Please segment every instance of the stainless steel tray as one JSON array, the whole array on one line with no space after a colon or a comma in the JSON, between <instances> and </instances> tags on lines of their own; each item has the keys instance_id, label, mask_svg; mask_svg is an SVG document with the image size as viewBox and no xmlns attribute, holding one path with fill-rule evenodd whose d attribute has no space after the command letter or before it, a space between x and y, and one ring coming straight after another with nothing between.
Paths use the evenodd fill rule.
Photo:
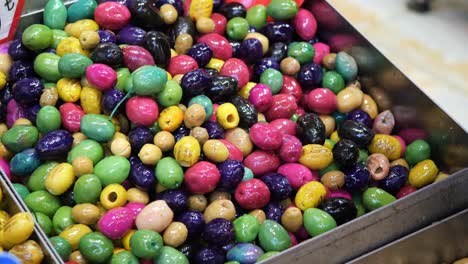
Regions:
<instances>
[{"instance_id":1,"label":"stainless steel tray","mask_svg":"<svg viewBox=\"0 0 468 264\"><path fill-rule=\"evenodd\" d=\"M468 207L468 195L465 195L468 185L468 168L468 137L466 132L435 104L386 58L370 43L331 6L325 0L309 0L305 5L313 3L313 12L319 24L320 38L331 45L333 51L343 49L351 53L358 63L360 79L363 90L368 91L376 87L383 89L388 95L391 101L390 108L394 114L400 128L415 127L424 129L429 135L428 140L431 144L433 157L442 170L453 174L448 179L427 187L394 203L354 220L327 233L309 240L268 260L264 263L341 263L348 261L410 233L427 226L432 223ZM26 4L17 34L28 25L40 22L42 18L41 12L46 0L26 1ZM64 1L70 3L75 1Z\"/></svg>"},{"instance_id":2,"label":"stainless steel tray","mask_svg":"<svg viewBox=\"0 0 468 264\"><path fill-rule=\"evenodd\" d=\"M376 263L385 264L402 263L400 264L413 263L438 264L443 263L452 263L456 260L461 258L468 257L468 208L443 220L400 239L350 262L348 264L371 264Z\"/></svg>"},{"instance_id":3,"label":"stainless steel tray","mask_svg":"<svg viewBox=\"0 0 468 264\"><path fill-rule=\"evenodd\" d=\"M19 212L29 212L31 213L16 191L15 191L13 186L1 168L0 170L0 185L4 193L4 197L8 206L9 212L12 214ZM62 259L55 250L45 234L40 227L39 225L35 220L34 228L34 232L31 238L37 242L41 247L45 257L43 262L48 263L63 263Z\"/></svg>"}]
</instances>

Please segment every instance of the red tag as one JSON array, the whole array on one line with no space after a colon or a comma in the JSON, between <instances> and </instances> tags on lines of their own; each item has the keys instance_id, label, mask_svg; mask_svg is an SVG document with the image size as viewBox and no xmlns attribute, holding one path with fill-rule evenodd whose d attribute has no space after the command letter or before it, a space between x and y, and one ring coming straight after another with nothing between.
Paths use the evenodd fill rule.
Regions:
<instances>
[{"instance_id":1,"label":"red tag","mask_svg":"<svg viewBox=\"0 0 468 264\"><path fill-rule=\"evenodd\" d=\"M25 0L0 0L0 44L10 41L14 36L18 23L21 17L21 14Z\"/></svg>"}]
</instances>

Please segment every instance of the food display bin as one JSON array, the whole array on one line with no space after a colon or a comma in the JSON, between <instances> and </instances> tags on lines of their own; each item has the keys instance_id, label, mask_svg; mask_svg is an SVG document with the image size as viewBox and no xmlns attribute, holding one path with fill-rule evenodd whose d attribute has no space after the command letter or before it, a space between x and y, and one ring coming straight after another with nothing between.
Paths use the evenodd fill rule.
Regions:
<instances>
[{"instance_id":1,"label":"food display bin","mask_svg":"<svg viewBox=\"0 0 468 264\"><path fill-rule=\"evenodd\" d=\"M329 4L322 0L308 0L304 5L310 5L319 25L318 36L330 45L332 51L345 50L355 58L358 65L362 89L368 91L373 89L383 91L388 96L374 98L378 105L384 105L393 111L398 128L421 128L427 132L432 151L432 157L441 170L451 174L447 179L423 188L412 194L336 228L331 231L308 240L265 261L265 263L341 263L352 260L362 255L462 210L468 208L468 196L465 192L468 188L468 138L466 132L435 104L398 69L370 43ZM24 28L31 24L40 22L42 18L42 9L47 0L26 1L17 34L21 33ZM379 261L387 254L395 254L399 241L386 247L384 251L374 256L370 255L354 261L353 263L387 263ZM50 249L50 260L57 264L56 254ZM23 210L27 209L16 195L16 203ZM43 241L44 245L48 245L44 234L38 230L38 234ZM451 227L451 233L458 233L457 227ZM457 248L443 252L447 254L455 252ZM466 220L467 212L458 214ZM11 190L11 186L7 184L6 188ZM63 1L68 4L75 1Z\"/></svg>"},{"instance_id":2,"label":"food display bin","mask_svg":"<svg viewBox=\"0 0 468 264\"><path fill-rule=\"evenodd\" d=\"M19 212L30 212L26 205L21 199L18 193L15 191L13 186L5 174L2 169L0 176L0 186L3 192L5 202L8 208L8 212L12 215ZM38 223L36 221L34 224L34 229L33 233L29 239L36 241L41 247L42 251L44 254L44 262L49 263L64 263L60 257L51 244L46 235L41 229Z\"/></svg>"}]
</instances>

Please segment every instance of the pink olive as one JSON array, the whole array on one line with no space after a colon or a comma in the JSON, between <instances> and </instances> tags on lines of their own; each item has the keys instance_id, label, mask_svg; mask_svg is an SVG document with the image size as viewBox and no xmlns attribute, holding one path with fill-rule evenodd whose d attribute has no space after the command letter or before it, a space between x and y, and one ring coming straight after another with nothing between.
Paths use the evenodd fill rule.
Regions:
<instances>
[{"instance_id":1,"label":"pink olive","mask_svg":"<svg viewBox=\"0 0 468 264\"><path fill-rule=\"evenodd\" d=\"M126 209L127 207L132 212L132 216L134 220L135 220L137 216L143 209L146 205L142 203L138 202L130 202L125 205Z\"/></svg>"},{"instance_id":2,"label":"pink olive","mask_svg":"<svg viewBox=\"0 0 468 264\"><path fill-rule=\"evenodd\" d=\"M114 208L106 212L100 219L98 223L99 230L107 237L113 240L121 238L133 227L134 221L133 214L131 210L125 207L117 207L119 208Z\"/></svg>"},{"instance_id":3,"label":"pink olive","mask_svg":"<svg viewBox=\"0 0 468 264\"><path fill-rule=\"evenodd\" d=\"M198 68L198 65L195 59L187 55L179 55L171 58L168 68L168 72L173 76L180 74L185 74L189 72Z\"/></svg>"},{"instance_id":4,"label":"pink olive","mask_svg":"<svg viewBox=\"0 0 468 264\"><path fill-rule=\"evenodd\" d=\"M335 94L330 90L326 88L318 88L313 90L308 94L307 103L309 108L315 112L319 114L329 114L336 110L337 106L337 99Z\"/></svg>"},{"instance_id":5,"label":"pink olive","mask_svg":"<svg viewBox=\"0 0 468 264\"><path fill-rule=\"evenodd\" d=\"M276 171L280 164L280 160L277 155L273 152L258 150L253 152L246 157L243 162L245 166L252 170L253 174L257 176Z\"/></svg>"},{"instance_id":6,"label":"pink olive","mask_svg":"<svg viewBox=\"0 0 468 264\"><path fill-rule=\"evenodd\" d=\"M213 57L220 59L225 61L231 58L232 58L233 52L232 48L228 40L223 36L217 33L210 33L205 35L204 35L198 39L197 43L204 43L208 45L213 52Z\"/></svg>"},{"instance_id":7,"label":"pink olive","mask_svg":"<svg viewBox=\"0 0 468 264\"><path fill-rule=\"evenodd\" d=\"M279 155L282 160L290 163L297 162L301 156L302 152L302 144L300 140L296 137L291 135L283 135L282 142L282 144L279 150Z\"/></svg>"},{"instance_id":8,"label":"pink olive","mask_svg":"<svg viewBox=\"0 0 468 264\"><path fill-rule=\"evenodd\" d=\"M98 64L93 64L87 67L86 72L86 77L89 83L94 87L102 91L110 89L114 86L117 80L117 74L114 69L113 69L107 65L96 63Z\"/></svg>"},{"instance_id":9,"label":"pink olive","mask_svg":"<svg viewBox=\"0 0 468 264\"><path fill-rule=\"evenodd\" d=\"M217 167L212 163L204 161L201 161L196 163L192 166L185 172L184 181L187 188L191 193L199 194L203 194L208 193L214 191L220 180L220 173Z\"/></svg>"},{"instance_id":10,"label":"pink olive","mask_svg":"<svg viewBox=\"0 0 468 264\"><path fill-rule=\"evenodd\" d=\"M407 144L411 144L414 141L418 139L426 139L428 136L427 132L423 129L417 128L402 128L398 134Z\"/></svg>"},{"instance_id":11,"label":"pink olive","mask_svg":"<svg viewBox=\"0 0 468 264\"><path fill-rule=\"evenodd\" d=\"M314 59L314 63L319 64L321 64L324 57L330 53L330 47L326 44L320 42L313 44L315 51Z\"/></svg>"},{"instance_id":12,"label":"pink olive","mask_svg":"<svg viewBox=\"0 0 468 264\"><path fill-rule=\"evenodd\" d=\"M250 138L255 145L259 148L263 150L276 150L281 146L282 142L282 135L279 130L275 127L267 123L256 123L251 127L249 132Z\"/></svg>"},{"instance_id":13,"label":"pink olive","mask_svg":"<svg viewBox=\"0 0 468 264\"><path fill-rule=\"evenodd\" d=\"M80 131L80 126L81 120L85 113L81 107L73 103L66 103L62 105L61 105L59 109L61 118L62 124L65 129L71 133L74 133Z\"/></svg>"},{"instance_id":14,"label":"pink olive","mask_svg":"<svg viewBox=\"0 0 468 264\"><path fill-rule=\"evenodd\" d=\"M301 87L299 83L294 77L286 75L283 75L283 85L280 92L282 94L288 94L294 96L297 102L298 101L303 97L303 92Z\"/></svg>"},{"instance_id":15,"label":"pink olive","mask_svg":"<svg viewBox=\"0 0 468 264\"><path fill-rule=\"evenodd\" d=\"M154 124L158 118L159 114L158 106L156 102L150 97L139 96L135 96L131 98L126 102L126 112L128 119L137 125L149 126Z\"/></svg>"},{"instance_id":16,"label":"pink olive","mask_svg":"<svg viewBox=\"0 0 468 264\"><path fill-rule=\"evenodd\" d=\"M346 191L341 189L335 190L332 191L327 189L326 198L327 199L339 197L340 198L345 198L351 200L352 200L352 196Z\"/></svg>"},{"instance_id":17,"label":"pink olive","mask_svg":"<svg viewBox=\"0 0 468 264\"><path fill-rule=\"evenodd\" d=\"M268 85L259 83L255 85L252 89L249 94L249 102L260 112L264 112L268 110L272 104L273 100L273 96L270 88Z\"/></svg>"},{"instance_id":18,"label":"pink olive","mask_svg":"<svg viewBox=\"0 0 468 264\"><path fill-rule=\"evenodd\" d=\"M226 140L222 139L219 140L227 147L229 153L228 160L235 160L242 161L243 159L243 155L241 150L236 146L230 142Z\"/></svg>"},{"instance_id":19,"label":"pink olive","mask_svg":"<svg viewBox=\"0 0 468 264\"><path fill-rule=\"evenodd\" d=\"M382 134L387 134L387 135L391 134L395 124L395 120L393 115L391 111L387 110L386 110L377 115L377 116L374 121L373 126L373 130L375 133Z\"/></svg>"},{"instance_id":20,"label":"pink olive","mask_svg":"<svg viewBox=\"0 0 468 264\"><path fill-rule=\"evenodd\" d=\"M126 26L130 20L131 14L129 10L125 5L115 2L104 2L95 8L94 17L95 21L103 28L111 30L119 30Z\"/></svg>"},{"instance_id":21,"label":"pink olive","mask_svg":"<svg viewBox=\"0 0 468 264\"><path fill-rule=\"evenodd\" d=\"M293 26L300 38L306 41L310 40L315 36L317 29L317 22L313 14L309 11L305 9L301 8L300 8L295 17L293 18L292 23Z\"/></svg>"},{"instance_id":22,"label":"pink olive","mask_svg":"<svg viewBox=\"0 0 468 264\"><path fill-rule=\"evenodd\" d=\"M220 74L225 76L229 76L234 78L236 79L238 83L238 87L243 87L247 84L250 79L250 73L249 69L246 64L242 60L235 58L231 58L227 60L226 60L221 69L220 70ZM213 56L216 57L216 55Z\"/></svg>"},{"instance_id":23,"label":"pink olive","mask_svg":"<svg viewBox=\"0 0 468 264\"><path fill-rule=\"evenodd\" d=\"M7 104L7 108L6 123L8 127L12 127L14 123L17 119L26 117L26 114L24 109L13 99L11 99Z\"/></svg>"},{"instance_id":24,"label":"pink olive","mask_svg":"<svg viewBox=\"0 0 468 264\"><path fill-rule=\"evenodd\" d=\"M290 119L283 118L279 118L274 120L269 123L270 125L275 127L276 128L284 135L286 135L286 134L294 136L296 133L296 123Z\"/></svg>"},{"instance_id":25,"label":"pink olive","mask_svg":"<svg viewBox=\"0 0 468 264\"><path fill-rule=\"evenodd\" d=\"M130 71L134 71L140 67L146 65L155 65L155 62L153 57L149 51L142 47L134 45L131 45L127 46L122 49L123 53L124 60L124 64Z\"/></svg>"},{"instance_id":26,"label":"pink olive","mask_svg":"<svg viewBox=\"0 0 468 264\"><path fill-rule=\"evenodd\" d=\"M286 94L278 94L273 96L273 100L271 106L266 113L266 116L267 120L271 121L280 118L290 118L296 111L298 107L297 103L294 96Z\"/></svg>"},{"instance_id":27,"label":"pink olive","mask_svg":"<svg viewBox=\"0 0 468 264\"><path fill-rule=\"evenodd\" d=\"M303 165L296 163L287 163L282 165L278 168L277 172L283 175L287 178L293 189L298 190L302 186L307 183L311 181L318 181L319 179L318 173L316 171L312 171Z\"/></svg>"}]
</instances>

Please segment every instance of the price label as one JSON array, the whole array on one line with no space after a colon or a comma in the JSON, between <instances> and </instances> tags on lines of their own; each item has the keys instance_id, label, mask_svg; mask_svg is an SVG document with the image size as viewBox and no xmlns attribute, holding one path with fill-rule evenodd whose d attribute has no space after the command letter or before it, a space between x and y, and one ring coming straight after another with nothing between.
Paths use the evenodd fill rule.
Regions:
<instances>
[{"instance_id":1,"label":"price label","mask_svg":"<svg viewBox=\"0 0 468 264\"><path fill-rule=\"evenodd\" d=\"M21 16L21 12L25 1L23 0L0 0L0 44L6 42L10 40L14 37L15 31Z\"/></svg>"}]
</instances>

